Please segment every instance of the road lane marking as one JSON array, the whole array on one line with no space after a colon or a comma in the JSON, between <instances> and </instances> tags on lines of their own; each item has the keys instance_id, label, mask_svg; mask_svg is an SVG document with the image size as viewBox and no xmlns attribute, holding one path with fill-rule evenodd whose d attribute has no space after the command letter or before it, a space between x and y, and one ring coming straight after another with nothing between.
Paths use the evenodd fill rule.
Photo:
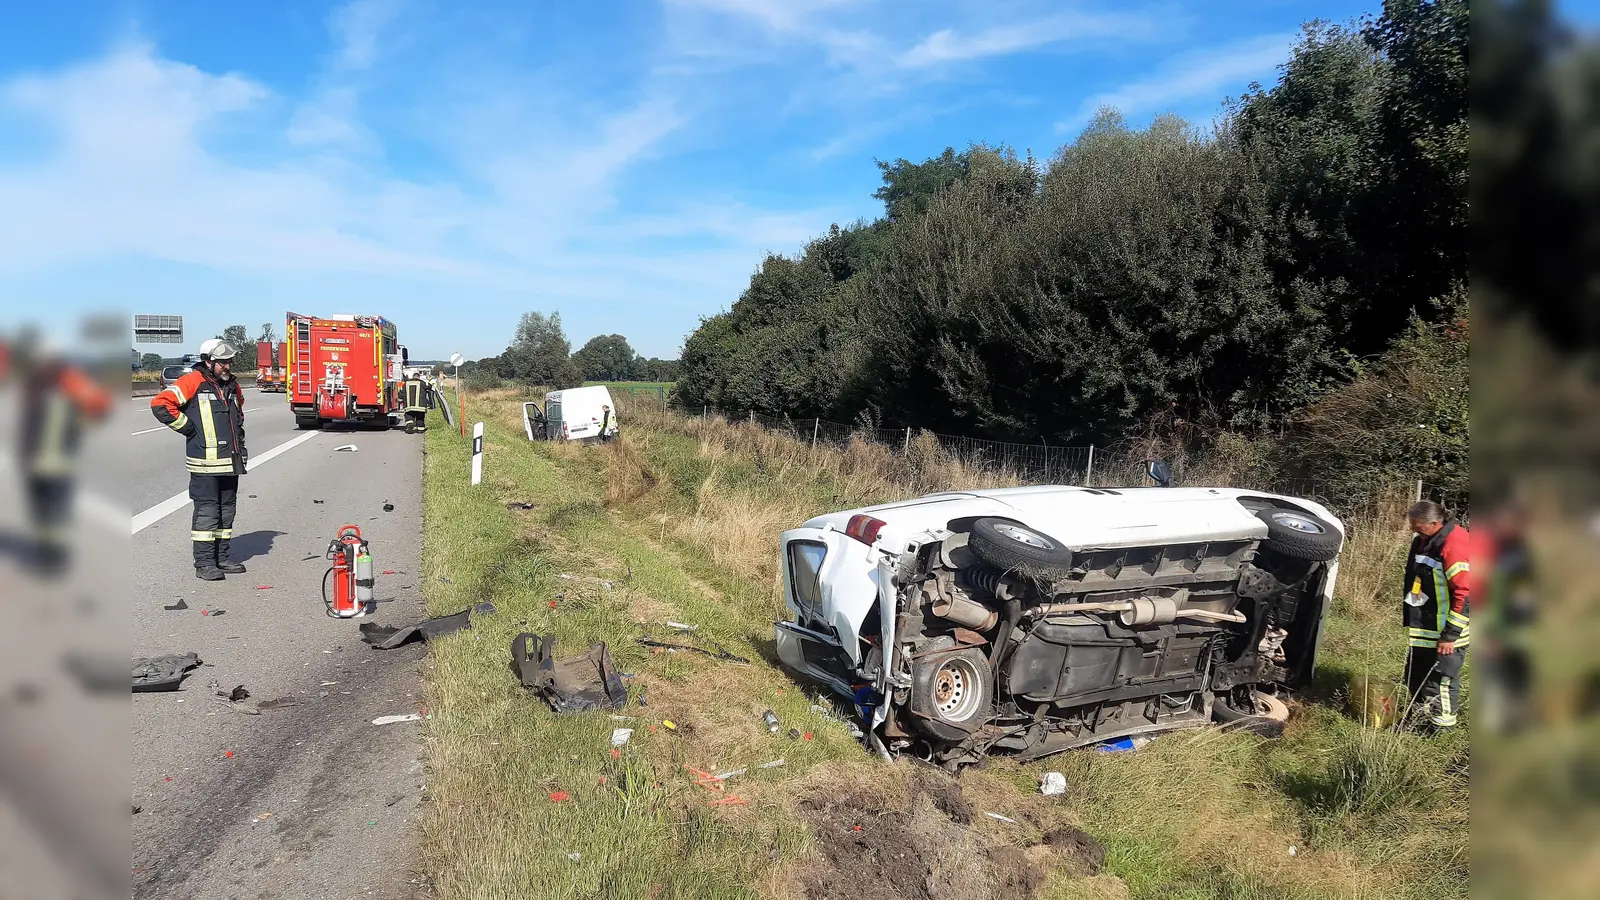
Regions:
<instances>
[{"instance_id":1,"label":"road lane marking","mask_svg":"<svg viewBox=\"0 0 1600 900\"><path fill-rule=\"evenodd\" d=\"M188 505L190 500L186 490L132 517L131 534L136 534L170 514ZM319 435L318 431L309 431L268 450L259 456L250 459L246 471L254 471L258 466Z\"/></svg>"},{"instance_id":2,"label":"road lane marking","mask_svg":"<svg viewBox=\"0 0 1600 900\"><path fill-rule=\"evenodd\" d=\"M158 426L156 427L147 429L131 433L131 436L138 436L159 431L164 431L171 430L166 426ZM256 407L242 410L245 413L256 411L264 407Z\"/></svg>"}]
</instances>

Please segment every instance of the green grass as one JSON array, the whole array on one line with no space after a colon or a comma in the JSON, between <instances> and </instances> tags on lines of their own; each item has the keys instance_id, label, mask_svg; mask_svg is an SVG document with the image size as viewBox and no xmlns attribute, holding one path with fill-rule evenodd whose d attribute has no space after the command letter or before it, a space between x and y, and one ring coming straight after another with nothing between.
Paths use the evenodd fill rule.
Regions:
<instances>
[{"instance_id":1,"label":"green grass","mask_svg":"<svg viewBox=\"0 0 1600 900\"><path fill-rule=\"evenodd\" d=\"M500 612L434 644L429 663L431 810L425 824L426 866L442 897L742 897L781 894L811 863L812 834L796 818L795 799L842 779L902 777L907 763L887 767L864 754L840 723L812 712L809 694L774 665L770 622L782 615L772 572L775 532L817 512L886 499L898 489L841 466L815 465L744 425L704 434L655 416L632 415L622 444L576 447L525 442L510 391L468 398L487 425L484 484L469 486L467 446L452 429L429 429L425 467L424 589L436 615L492 598ZM1052 877L1039 896L1182 898L1456 897L1466 895L1466 735L1438 742L1363 729L1339 711L1339 688L1348 673L1397 676L1404 645L1384 612L1341 600L1327 635L1317 693L1278 742L1208 730L1163 737L1134 754L1070 753L1025 767L1003 761L963 774L963 786L981 809L1028 812L1030 823L1075 822L1107 845L1107 875L1094 879ZM631 723L601 713L558 716L520 687L508 669L510 640L521 630L556 633L560 656L606 640L623 672L637 673ZM633 639L668 619L687 622L753 664L737 666L691 654L652 654ZM750 801L746 808L712 809L682 767L716 770L752 766L779 756L788 764L735 781L729 789ZM1067 775L1069 800L1044 801L1033 792L1036 777L1052 769ZM758 721L766 708L815 739L806 743L768 734ZM607 738L619 724L637 729L619 760L610 757ZM538 504L531 512L505 509L511 499ZM550 803L556 790L569 791L570 802Z\"/></svg>"}]
</instances>

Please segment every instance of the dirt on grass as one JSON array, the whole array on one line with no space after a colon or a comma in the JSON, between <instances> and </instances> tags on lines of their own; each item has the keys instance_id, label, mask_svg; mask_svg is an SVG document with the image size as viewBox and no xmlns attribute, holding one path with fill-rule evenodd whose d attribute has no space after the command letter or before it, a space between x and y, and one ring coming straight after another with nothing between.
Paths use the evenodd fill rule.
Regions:
<instances>
[{"instance_id":1,"label":"dirt on grass","mask_svg":"<svg viewBox=\"0 0 1600 900\"><path fill-rule=\"evenodd\" d=\"M1099 873L1106 852L1098 841L1076 829L1064 825L1025 845L996 839L975 815L975 807L958 782L936 772L913 772L902 789L892 784L861 785L838 791L816 790L799 801L798 810L812 831L815 851L794 875L800 898L815 900L979 900L1036 897L1053 872L1087 877Z\"/></svg>"}]
</instances>

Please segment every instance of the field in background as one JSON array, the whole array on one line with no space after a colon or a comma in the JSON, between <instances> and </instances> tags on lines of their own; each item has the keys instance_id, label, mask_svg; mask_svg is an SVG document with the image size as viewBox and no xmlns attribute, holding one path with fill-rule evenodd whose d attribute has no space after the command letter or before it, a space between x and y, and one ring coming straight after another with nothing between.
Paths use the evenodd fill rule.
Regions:
<instances>
[{"instance_id":1,"label":"field in background","mask_svg":"<svg viewBox=\"0 0 1600 900\"><path fill-rule=\"evenodd\" d=\"M431 809L425 828L428 868L442 897L989 897L1446 897L1467 895L1468 749L1464 733L1440 742L1362 729L1341 710L1349 676L1398 677L1404 646L1393 604L1404 543L1400 502L1341 512L1352 531L1317 683L1281 741L1207 730L1163 737L1134 753L1069 752L1025 767L998 759L952 783L907 762L884 764L866 755L824 703L774 665L770 623L783 615L775 576L777 532L820 512L943 489L1011 484L1006 473L972 469L931 445L902 454L859 441L823 450L753 425L692 418L622 402L623 440L588 448L528 443L523 439L516 391L469 395L468 420L486 422L484 484L468 486L467 446L451 428L428 430L423 584L433 613L448 613L490 598L500 610L466 632L437 641L429 661ZM603 712L560 717L522 690L509 670L509 644L519 630L556 633L560 656L606 640L634 688L633 721L615 721ZM689 653L655 654L633 641L640 634L682 640L661 627L668 619L698 624L695 639L715 641L753 662L746 667ZM683 767L717 772L779 759L786 765L730 780L726 789L748 805L712 807ZM1107 847L1104 874L1083 878L1084 863L1053 839L1079 826ZM1066 798L1039 798L1034 787L1044 771L1062 771L1070 785ZM607 739L618 725L635 727L633 739L613 758ZM776 736L760 725L769 707L784 723ZM1019 821L1012 826L980 814L993 811ZM813 739L789 739L791 726Z\"/></svg>"}]
</instances>

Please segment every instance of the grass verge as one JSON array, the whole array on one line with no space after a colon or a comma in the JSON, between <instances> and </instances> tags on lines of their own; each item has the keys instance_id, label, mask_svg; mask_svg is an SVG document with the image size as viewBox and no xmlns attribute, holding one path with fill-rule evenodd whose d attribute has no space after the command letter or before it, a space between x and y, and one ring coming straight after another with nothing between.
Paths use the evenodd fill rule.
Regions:
<instances>
[{"instance_id":1,"label":"grass verge","mask_svg":"<svg viewBox=\"0 0 1600 900\"><path fill-rule=\"evenodd\" d=\"M431 810L423 826L428 867L441 897L999 897L1449 897L1466 895L1467 796L1465 736L1435 742L1363 729L1338 709L1343 682L1352 673L1397 676L1403 648L1382 598L1391 596L1397 535L1378 509L1355 527L1316 695L1278 742L1208 730L1164 737L1133 754L1071 753L1025 767L1001 759L961 775L958 815L909 763L883 764L865 755L824 701L775 666L770 623L782 613L775 576L776 532L819 512L946 488L1005 484L1005 474L973 470L917 442L906 456L864 444L829 452L750 426L626 408L622 442L587 448L525 442L513 391L474 394L468 418L487 422L483 485L468 485L468 448L453 429L431 428L426 438L424 584L432 613L442 615L490 598L500 611L435 644L429 661ZM634 688L626 722L598 713L558 716L521 689L509 668L509 644L520 630L556 633L560 656L606 640ZM743 666L688 653L653 653L633 640L670 619L700 625L696 634L752 661ZM1077 826L1106 845L1105 872L1097 877L1051 847ZM716 795L695 785L684 769L751 769ZM1034 786L1047 769L1067 775L1067 799L1040 798ZM614 727L634 727L633 739L613 758L608 739ZM776 736L760 724L767 708L783 722ZM707 806L730 794L746 805ZM973 813L1001 812L1017 825ZM782 757L782 768L753 768Z\"/></svg>"}]
</instances>

